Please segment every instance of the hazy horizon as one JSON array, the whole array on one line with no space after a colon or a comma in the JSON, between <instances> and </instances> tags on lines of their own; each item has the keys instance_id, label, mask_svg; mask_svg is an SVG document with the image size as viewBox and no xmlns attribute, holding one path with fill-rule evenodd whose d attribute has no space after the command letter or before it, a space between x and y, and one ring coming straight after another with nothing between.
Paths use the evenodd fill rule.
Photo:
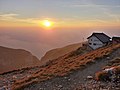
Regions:
<instances>
[{"instance_id":1,"label":"hazy horizon","mask_svg":"<svg viewBox=\"0 0 120 90\"><path fill-rule=\"evenodd\" d=\"M48 31L44 31L36 29L37 30L31 29L29 28L27 31L22 29L15 29L15 28L11 30L9 29L2 28L0 32L0 46L4 46L12 48L20 49L24 49L30 51L31 53L39 58L40 58L48 51L52 49L63 47L70 44L78 43L83 42L83 37L85 41L87 37L93 33L91 32L103 32L112 37L113 36L120 36L120 31L116 29L112 30L108 29L104 30L100 29L102 30L93 30L95 29L91 30L87 29L86 31L84 30L69 30L71 29L65 30L65 31L61 29L61 30ZM32 35L31 33L32 31Z\"/></svg>"}]
</instances>

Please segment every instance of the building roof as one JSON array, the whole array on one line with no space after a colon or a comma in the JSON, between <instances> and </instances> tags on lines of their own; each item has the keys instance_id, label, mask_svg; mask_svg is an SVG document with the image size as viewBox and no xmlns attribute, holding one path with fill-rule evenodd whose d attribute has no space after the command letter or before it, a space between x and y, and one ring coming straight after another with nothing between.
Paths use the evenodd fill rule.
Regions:
<instances>
[{"instance_id":1,"label":"building roof","mask_svg":"<svg viewBox=\"0 0 120 90\"><path fill-rule=\"evenodd\" d=\"M120 43L120 37L112 37L112 41L114 41L118 43Z\"/></svg>"},{"instance_id":2,"label":"building roof","mask_svg":"<svg viewBox=\"0 0 120 90\"><path fill-rule=\"evenodd\" d=\"M120 37L112 37L112 39L120 39Z\"/></svg>"},{"instance_id":3,"label":"building roof","mask_svg":"<svg viewBox=\"0 0 120 90\"><path fill-rule=\"evenodd\" d=\"M103 33L93 33L92 35L87 38L88 39L93 36L97 37L100 41L104 43L109 42L111 38L105 34Z\"/></svg>"}]
</instances>

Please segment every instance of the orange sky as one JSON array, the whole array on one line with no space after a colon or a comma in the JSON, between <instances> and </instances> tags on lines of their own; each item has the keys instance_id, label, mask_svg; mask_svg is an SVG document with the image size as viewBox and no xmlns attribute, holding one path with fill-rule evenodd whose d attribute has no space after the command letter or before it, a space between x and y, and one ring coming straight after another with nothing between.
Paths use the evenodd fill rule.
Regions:
<instances>
[{"instance_id":1,"label":"orange sky","mask_svg":"<svg viewBox=\"0 0 120 90\"><path fill-rule=\"evenodd\" d=\"M64 46L69 44L82 42L84 37L85 41L87 39L86 38L94 32L103 32L111 36L120 36L120 0L68 0L18 0L0 0L0 45L15 48L22 48L30 51L38 57L41 57L47 51L51 49ZM53 23L50 27L47 27L43 24L44 20L47 20Z\"/></svg>"}]
</instances>

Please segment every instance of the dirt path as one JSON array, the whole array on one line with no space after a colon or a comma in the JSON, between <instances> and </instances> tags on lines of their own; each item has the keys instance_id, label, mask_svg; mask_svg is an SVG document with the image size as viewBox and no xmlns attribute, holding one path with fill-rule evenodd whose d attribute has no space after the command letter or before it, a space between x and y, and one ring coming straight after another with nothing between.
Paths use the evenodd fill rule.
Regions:
<instances>
[{"instance_id":1,"label":"dirt path","mask_svg":"<svg viewBox=\"0 0 120 90\"><path fill-rule=\"evenodd\" d=\"M95 73L96 72L100 70L101 70L101 68L105 66L108 62L108 61L117 57L120 57L120 49L119 49L115 51L110 55L109 56L97 61L93 64L88 66L86 66L88 67L82 70L75 71L75 72L67 76L61 77L57 77L50 80L49 80L39 83L33 85L33 84L28 86L28 88L23 89L26 90L74 90L78 85L79 87L80 83L84 83L85 82L85 78L89 75L92 75L92 77ZM109 57L109 60L108 58Z\"/></svg>"}]
</instances>

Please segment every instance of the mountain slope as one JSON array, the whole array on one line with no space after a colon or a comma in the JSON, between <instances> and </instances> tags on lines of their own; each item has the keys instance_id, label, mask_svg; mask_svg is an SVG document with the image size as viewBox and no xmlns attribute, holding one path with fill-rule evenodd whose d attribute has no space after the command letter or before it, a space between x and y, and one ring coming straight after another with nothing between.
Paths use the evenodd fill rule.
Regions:
<instances>
[{"instance_id":1,"label":"mountain slope","mask_svg":"<svg viewBox=\"0 0 120 90\"><path fill-rule=\"evenodd\" d=\"M41 63L44 64L51 60L52 60L64 55L77 49L80 47L82 47L82 43L77 43L75 44L69 45L64 47L51 50L46 53L41 59Z\"/></svg>"},{"instance_id":2,"label":"mountain slope","mask_svg":"<svg viewBox=\"0 0 120 90\"><path fill-rule=\"evenodd\" d=\"M34 56L29 52L22 49L16 49L8 48L0 46L0 64L1 68L0 69L0 73L6 72L22 68L27 67L35 66L39 64L39 62L38 58Z\"/></svg>"},{"instance_id":3,"label":"mountain slope","mask_svg":"<svg viewBox=\"0 0 120 90\"><path fill-rule=\"evenodd\" d=\"M34 90L42 89L40 90L83 90L83 88L81 89L75 89L81 85L81 83L85 83L86 82L85 78L86 80L87 76L94 76L94 74L100 70L105 66L107 65L110 60L116 58L116 57L120 57L120 49L119 49L115 51L111 54L106 57L102 58L91 65L86 66L86 68L82 70L79 69L75 71L68 75L66 75L62 77L56 77L52 79L44 81L44 82L34 84L30 85L29 86L29 87L24 88L26 89L31 90L35 89ZM106 58L109 57L109 59ZM91 90L93 89L88 89ZM111 89L114 90L116 89ZM97 90L99 90L98 88Z\"/></svg>"},{"instance_id":4,"label":"mountain slope","mask_svg":"<svg viewBox=\"0 0 120 90\"><path fill-rule=\"evenodd\" d=\"M27 77L17 80L12 86L12 89L25 88L23 87L29 86L29 88L33 88L32 87L34 84L37 89L37 86L41 85L42 84L37 82L39 82L53 78L60 76L70 75L68 74L73 73L79 69L81 73L83 70L87 70L88 74L91 74L96 73L93 71L92 73L92 68L93 70L95 67L95 70L96 71L100 69L101 67L98 66L99 67L97 70L96 66L99 65L99 64L103 66L105 66L103 65L107 63L105 61L108 56L112 56L114 59L114 55L116 55L116 52L115 51L120 49L120 44L117 45L109 45L109 46L98 49L84 54L82 56L81 54L79 55L73 54L71 57L71 53L69 53L65 55L50 62L49 63L49 64L43 67L39 67L39 70L38 70L30 75L31 76ZM84 75L80 74L84 77L88 76L87 75L85 71ZM98 64L94 64L95 63L98 62L97 61L102 63L100 64L99 62ZM96 67L93 66L93 67L90 65L93 65L93 63L95 66ZM36 86L37 85L33 83L38 83L38 85ZM76 78L77 80L77 77L73 77ZM87 68L87 66L88 67L88 71ZM89 73L89 69L90 69L90 71ZM91 68L90 68L89 67L91 66ZM80 76L79 74L78 76Z\"/></svg>"}]
</instances>

